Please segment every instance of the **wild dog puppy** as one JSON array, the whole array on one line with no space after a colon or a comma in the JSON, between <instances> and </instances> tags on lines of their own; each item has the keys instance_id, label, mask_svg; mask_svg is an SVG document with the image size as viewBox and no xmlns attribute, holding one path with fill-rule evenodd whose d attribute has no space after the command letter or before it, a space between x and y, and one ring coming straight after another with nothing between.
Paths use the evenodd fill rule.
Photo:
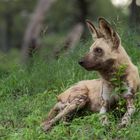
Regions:
<instances>
[{"instance_id":1,"label":"wild dog puppy","mask_svg":"<svg viewBox=\"0 0 140 140\"><path fill-rule=\"evenodd\" d=\"M81 81L78 83L74 85L62 93L57 97L58 101L55 105L51 110L48 115L48 117L46 121L44 121L42 125L44 130L45 131L49 130L56 122L62 119L65 119L75 111L76 111L82 108L87 107L92 111L95 112L99 112L101 108L101 102L102 80L98 79L96 80L87 80ZM114 102L113 100L112 102Z\"/></svg>"},{"instance_id":2,"label":"wild dog puppy","mask_svg":"<svg viewBox=\"0 0 140 140\"><path fill-rule=\"evenodd\" d=\"M132 63L130 58L127 54L123 47L122 47L120 38L118 34L104 18L99 18L98 25L99 23L99 27L97 28L93 25L91 21L87 20L87 24L92 35L95 39L94 43L91 46L89 51L79 62L79 64L87 70L90 71L94 70L98 72L101 76L103 85L102 86L102 91L101 95L102 101L102 106L100 110L100 114L105 114L107 112L110 99L111 95L112 92L115 87L111 80L113 76L118 69L121 65L125 65L127 66L125 72L125 73L122 78L122 79L125 83L127 90L126 92L122 93L122 97L126 100L127 111L126 112L122 118L120 123L119 126L124 126L128 124L130 120L132 115L135 111L134 100L134 96L138 89L140 84L140 80L138 70L136 66ZM106 123L107 118L106 115L103 115L102 120L103 124Z\"/></svg>"}]
</instances>

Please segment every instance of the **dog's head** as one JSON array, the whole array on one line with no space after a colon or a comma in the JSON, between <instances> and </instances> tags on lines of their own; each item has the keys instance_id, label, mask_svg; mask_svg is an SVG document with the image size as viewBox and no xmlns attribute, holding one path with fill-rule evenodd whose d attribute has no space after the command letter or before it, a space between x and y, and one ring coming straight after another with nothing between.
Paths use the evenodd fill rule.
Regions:
<instances>
[{"instance_id":1,"label":"dog's head","mask_svg":"<svg viewBox=\"0 0 140 140\"><path fill-rule=\"evenodd\" d=\"M98 70L103 69L108 67L109 68L112 66L115 61L116 57L116 55L118 52L117 50L120 45L120 39L117 33L111 26L104 18L99 18L98 24L99 22L99 27L97 28L93 25L91 21L87 20L86 22L91 33L95 41L94 42L91 46L89 51L79 62L79 64L83 67L88 70Z\"/></svg>"}]
</instances>

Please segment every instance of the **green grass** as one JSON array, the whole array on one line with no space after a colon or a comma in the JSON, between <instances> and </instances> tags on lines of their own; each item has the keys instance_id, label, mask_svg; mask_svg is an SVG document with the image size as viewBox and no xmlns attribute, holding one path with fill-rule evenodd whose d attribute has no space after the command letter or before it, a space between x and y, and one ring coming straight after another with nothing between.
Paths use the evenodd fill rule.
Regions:
<instances>
[{"instance_id":1,"label":"green grass","mask_svg":"<svg viewBox=\"0 0 140 140\"><path fill-rule=\"evenodd\" d=\"M88 50L91 43L89 42L81 42L76 49L72 51L67 55L63 56L58 60L53 60L47 63L43 60L39 58L35 58L35 63L28 69L22 67L18 65L18 54L14 59L13 56L13 52L7 56L0 57L0 139L3 140L63 140L85 140L102 139L106 140L115 139L139 140L140 136L140 115L139 110L140 104L138 94L137 97L137 103L136 101L137 110L132 120L132 124L125 128L121 129L117 129L117 124L120 118L110 112L108 115L110 119L111 123L109 127L103 127L100 123L98 114L93 114L86 111L84 115L79 118L77 114L74 119L67 125L62 122L58 123L47 135L40 129L40 124L43 119L47 117L47 114L50 109L56 102L56 96L67 88L71 85L81 80L88 79L93 79L98 77L95 72L88 72L83 69L78 65L78 61L81 56ZM122 41L124 46L128 53L131 57L133 62L137 65L140 71L140 48L138 48L136 43L138 40L137 34L133 32L130 33L126 31L121 33Z\"/></svg>"}]
</instances>

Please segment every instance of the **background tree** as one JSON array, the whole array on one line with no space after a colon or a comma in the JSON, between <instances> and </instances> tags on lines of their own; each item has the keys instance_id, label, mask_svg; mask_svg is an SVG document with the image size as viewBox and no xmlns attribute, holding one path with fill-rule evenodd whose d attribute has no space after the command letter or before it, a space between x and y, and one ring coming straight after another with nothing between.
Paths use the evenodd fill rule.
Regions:
<instances>
[{"instance_id":1,"label":"background tree","mask_svg":"<svg viewBox=\"0 0 140 140\"><path fill-rule=\"evenodd\" d=\"M34 12L31 18L25 33L22 47L22 57L24 64L30 55L31 57L32 55L32 54L39 45L38 41L40 37L41 29L43 22L43 21L45 17L45 13L48 12L48 11L51 6L55 1L56 0L39 0L36 7Z\"/></svg>"},{"instance_id":2,"label":"background tree","mask_svg":"<svg viewBox=\"0 0 140 140\"><path fill-rule=\"evenodd\" d=\"M61 49L62 45L57 45L63 42L63 45L66 40L68 40L66 38L76 24L80 22L85 26L85 19L90 19L96 22L97 17L102 16L103 16L107 18L115 24L118 19L127 27L128 23L127 24L128 19L132 19L130 23L137 23L140 21L139 18L139 7L136 3L135 0L133 0L130 6L130 12L126 12L128 11L127 5L122 7L115 7L112 3L113 0L105 0L107 1L99 0L72 0L70 1L63 0L59 1L55 1L48 13L44 15L43 29L47 27L47 33L40 37L42 46L48 46L44 52L44 53L48 54L48 50L53 51L55 46L61 47L58 49ZM21 46L25 46L23 44L23 38L27 26L28 26L29 29L29 22L32 16L34 10L37 4L37 0L12 0L14 1L8 0L1 0L0 3L0 49L6 52L8 51L12 48L16 48L21 49ZM34 46L35 42L37 43L39 41L30 41L30 45ZM25 56L23 52L26 50L22 49L22 57L24 60L23 56ZM25 54L26 54L32 55L31 50L28 54L28 50ZM84 31L88 30L85 27ZM37 25L38 27L36 28L41 28ZM25 41L25 36L24 38L24 43ZM83 37L87 37L87 34L86 36ZM35 29L34 32L36 32Z\"/></svg>"},{"instance_id":3,"label":"background tree","mask_svg":"<svg viewBox=\"0 0 140 140\"><path fill-rule=\"evenodd\" d=\"M130 24L133 25L131 24L135 25L139 25L140 23L140 6L137 5L136 0L132 0L132 2L130 6Z\"/></svg>"},{"instance_id":4,"label":"background tree","mask_svg":"<svg viewBox=\"0 0 140 140\"><path fill-rule=\"evenodd\" d=\"M15 47L20 48L22 37L22 32L24 31L24 27L27 23L30 16L30 12L33 9L36 2L36 0L32 1L33 0L17 0L15 1L4 0L0 1L0 36L0 47L3 51L7 52L8 51L12 48Z\"/></svg>"}]
</instances>

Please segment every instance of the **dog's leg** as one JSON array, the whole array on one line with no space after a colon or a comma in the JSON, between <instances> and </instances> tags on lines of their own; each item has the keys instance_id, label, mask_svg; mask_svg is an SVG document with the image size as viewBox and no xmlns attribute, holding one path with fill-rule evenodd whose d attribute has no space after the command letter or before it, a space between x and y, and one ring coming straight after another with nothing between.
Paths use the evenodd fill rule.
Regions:
<instances>
[{"instance_id":1,"label":"dog's leg","mask_svg":"<svg viewBox=\"0 0 140 140\"><path fill-rule=\"evenodd\" d=\"M108 120L106 112L107 112L108 104L109 103L105 100L102 100L102 106L100 110L100 116L101 114L100 119L100 120L102 124L103 125L107 125L108 124Z\"/></svg>"},{"instance_id":2,"label":"dog's leg","mask_svg":"<svg viewBox=\"0 0 140 140\"><path fill-rule=\"evenodd\" d=\"M102 101L102 105L100 110L100 114L101 114L100 120L103 125L107 125L108 123L108 119L106 113L108 109L109 104L109 100L110 96L109 98L110 94L110 91L108 87L108 85L103 83L102 88L101 95Z\"/></svg>"},{"instance_id":3,"label":"dog's leg","mask_svg":"<svg viewBox=\"0 0 140 140\"><path fill-rule=\"evenodd\" d=\"M119 123L119 127L123 127L129 124L131 120L131 116L134 114L135 110L134 102L133 95L128 95L124 98L126 99L127 110L122 119L120 125Z\"/></svg>"},{"instance_id":4,"label":"dog's leg","mask_svg":"<svg viewBox=\"0 0 140 140\"><path fill-rule=\"evenodd\" d=\"M52 108L48 114L47 120L44 121L41 126L44 127L44 126L48 126L49 128L49 121L53 119L63 108L64 110L64 108L66 105L60 102L58 102L58 104L57 102L53 108Z\"/></svg>"},{"instance_id":5,"label":"dog's leg","mask_svg":"<svg viewBox=\"0 0 140 140\"><path fill-rule=\"evenodd\" d=\"M48 122L46 123L48 124L44 124L43 127L44 131L48 131L55 123L70 113L77 109L79 109L83 107L84 107L88 100L87 96L85 95L80 95L80 96L75 98L73 101L68 104L67 105L64 109L59 112L58 115Z\"/></svg>"},{"instance_id":6,"label":"dog's leg","mask_svg":"<svg viewBox=\"0 0 140 140\"><path fill-rule=\"evenodd\" d=\"M65 106L66 105L60 102L58 102L50 111L48 114L48 118L47 118L46 122L52 119L57 115L59 111L63 109Z\"/></svg>"}]
</instances>

